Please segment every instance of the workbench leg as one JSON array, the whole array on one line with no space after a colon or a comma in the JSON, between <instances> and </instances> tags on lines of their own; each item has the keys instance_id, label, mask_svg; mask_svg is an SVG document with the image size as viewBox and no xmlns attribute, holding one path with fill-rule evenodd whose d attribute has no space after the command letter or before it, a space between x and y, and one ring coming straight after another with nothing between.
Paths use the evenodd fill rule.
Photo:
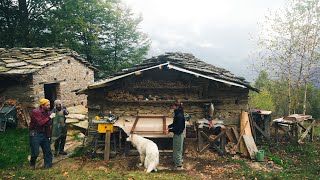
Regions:
<instances>
[{"instance_id":1,"label":"workbench leg","mask_svg":"<svg viewBox=\"0 0 320 180\"><path fill-rule=\"evenodd\" d=\"M198 129L198 150L199 152L202 148L203 144L203 138L201 134L201 130Z\"/></svg>"},{"instance_id":2,"label":"workbench leg","mask_svg":"<svg viewBox=\"0 0 320 180\"><path fill-rule=\"evenodd\" d=\"M116 137L116 133L113 133L113 145L114 145L113 150L116 154L117 151L117 142L115 141L117 141Z\"/></svg>"},{"instance_id":3,"label":"workbench leg","mask_svg":"<svg viewBox=\"0 0 320 180\"><path fill-rule=\"evenodd\" d=\"M276 143L280 142L279 141L279 133L278 124L277 123L273 124L275 125L275 129Z\"/></svg>"},{"instance_id":4,"label":"workbench leg","mask_svg":"<svg viewBox=\"0 0 320 180\"><path fill-rule=\"evenodd\" d=\"M119 147L121 153L122 151L122 130L120 130L119 133Z\"/></svg>"},{"instance_id":5,"label":"workbench leg","mask_svg":"<svg viewBox=\"0 0 320 180\"><path fill-rule=\"evenodd\" d=\"M106 132L105 139L105 144L104 159L105 161L109 161L110 157L110 139L111 133L108 129Z\"/></svg>"},{"instance_id":6,"label":"workbench leg","mask_svg":"<svg viewBox=\"0 0 320 180\"><path fill-rule=\"evenodd\" d=\"M293 127L294 139L297 144L299 140L299 129L297 124L296 123Z\"/></svg>"},{"instance_id":7,"label":"workbench leg","mask_svg":"<svg viewBox=\"0 0 320 180\"><path fill-rule=\"evenodd\" d=\"M226 145L226 134L221 137L220 146L222 147L220 147L223 153L223 156L226 152L226 147L225 149Z\"/></svg>"},{"instance_id":8,"label":"workbench leg","mask_svg":"<svg viewBox=\"0 0 320 180\"><path fill-rule=\"evenodd\" d=\"M314 125L310 130L310 135L309 133L310 137L309 139L311 143L312 142L314 141L313 137L314 131Z\"/></svg>"}]
</instances>

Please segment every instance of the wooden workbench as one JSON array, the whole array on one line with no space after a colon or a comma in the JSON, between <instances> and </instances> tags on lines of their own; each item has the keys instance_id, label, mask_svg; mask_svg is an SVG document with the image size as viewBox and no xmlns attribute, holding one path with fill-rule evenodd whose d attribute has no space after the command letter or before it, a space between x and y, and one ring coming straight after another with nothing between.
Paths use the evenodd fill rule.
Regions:
<instances>
[{"instance_id":1,"label":"wooden workbench","mask_svg":"<svg viewBox=\"0 0 320 180\"><path fill-rule=\"evenodd\" d=\"M279 142L280 138L279 130L283 131L284 132L284 136L288 136L291 140L300 144L303 143L303 142L307 135L309 135L309 141L313 143L313 135L315 123L315 119L313 119L311 115L292 114L292 115L286 117L280 118L273 120L274 126L275 126L276 142ZM299 131L300 127L302 129L301 134ZM309 124L305 124L304 122L309 122Z\"/></svg>"}]
</instances>

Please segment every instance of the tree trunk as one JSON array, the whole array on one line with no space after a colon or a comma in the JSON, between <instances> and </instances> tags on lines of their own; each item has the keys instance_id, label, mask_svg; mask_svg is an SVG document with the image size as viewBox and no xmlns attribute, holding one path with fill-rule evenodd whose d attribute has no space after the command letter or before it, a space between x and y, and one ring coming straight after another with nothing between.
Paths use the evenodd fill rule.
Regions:
<instances>
[{"instance_id":1,"label":"tree trunk","mask_svg":"<svg viewBox=\"0 0 320 180\"><path fill-rule=\"evenodd\" d=\"M288 78L288 115L292 114L291 113L292 100L291 89L291 75L289 71Z\"/></svg>"},{"instance_id":2,"label":"tree trunk","mask_svg":"<svg viewBox=\"0 0 320 180\"><path fill-rule=\"evenodd\" d=\"M20 31L22 32L21 35L22 46L27 47L31 47L31 44L29 40L29 15L27 7L27 3L26 0L18 0L19 4L19 23Z\"/></svg>"},{"instance_id":3,"label":"tree trunk","mask_svg":"<svg viewBox=\"0 0 320 180\"><path fill-rule=\"evenodd\" d=\"M304 97L303 104L303 113L305 116L306 112L307 98L307 82L305 81Z\"/></svg>"}]
</instances>

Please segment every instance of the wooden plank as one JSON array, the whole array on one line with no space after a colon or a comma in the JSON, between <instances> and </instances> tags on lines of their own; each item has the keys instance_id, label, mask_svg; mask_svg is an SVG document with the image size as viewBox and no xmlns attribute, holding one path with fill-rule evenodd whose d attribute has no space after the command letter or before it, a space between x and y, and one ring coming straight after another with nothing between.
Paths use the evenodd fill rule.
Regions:
<instances>
[{"instance_id":1,"label":"wooden plank","mask_svg":"<svg viewBox=\"0 0 320 180\"><path fill-rule=\"evenodd\" d=\"M241 136L245 135L249 135L252 136L249 120L248 113L244 111L241 112L240 126L240 130L241 134L240 139L239 137L240 144L240 148L239 146L240 151L244 156L248 156L249 154L245 146L245 142L244 141L242 137L241 139Z\"/></svg>"},{"instance_id":2,"label":"wooden plank","mask_svg":"<svg viewBox=\"0 0 320 180\"><path fill-rule=\"evenodd\" d=\"M258 151L258 150L254 141L253 137L250 135L243 135L243 139L246 147L251 159L254 159L255 157L255 152Z\"/></svg>"},{"instance_id":3,"label":"wooden plank","mask_svg":"<svg viewBox=\"0 0 320 180\"><path fill-rule=\"evenodd\" d=\"M166 118L167 117L163 116L163 134L166 134L166 128L167 130L166 122Z\"/></svg>"},{"instance_id":4,"label":"wooden plank","mask_svg":"<svg viewBox=\"0 0 320 180\"><path fill-rule=\"evenodd\" d=\"M106 131L105 142L105 146L104 159L105 161L109 161L110 157L110 141L111 131L107 130L109 131Z\"/></svg>"},{"instance_id":5,"label":"wooden plank","mask_svg":"<svg viewBox=\"0 0 320 180\"><path fill-rule=\"evenodd\" d=\"M133 125L130 133L132 134L137 124L139 117L140 116L137 116Z\"/></svg>"},{"instance_id":6,"label":"wooden plank","mask_svg":"<svg viewBox=\"0 0 320 180\"><path fill-rule=\"evenodd\" d=\"M236 127L231 127L233 133L235 137L237 142L239 141L239 134Z\"/></svg>"},{"instance_id":7,"label":"wooden plank","mask_svg":"<svg viewBox=\"0 0 320 180\"><path fill-rule=\"evenodd\" d=\"M240 126L240 130L241 132L244 131L244 135L252 135L250 124L249 119L248 112L242 111L241 113Z\"/></svg>"},{"instance_id":8,"label":"wooden plank","mask_svg":"<svg viewBox=\"0 0 320 180\"><path fill-rule=\"evenodd\" d=\"M231 128L227 128L226 130L226 134L230 142L231 142L236 144L237 142L237 141L234 137L232 131L232 129Z\"/></svg>"},{"instance_id":9,"label":"wooden plank","mask_svg":"<svg viewBox=\"0 0 320 180\"><path fill-rule=\"evenodd\" d=\"M255 123L257 122L253 122L254 126L265 138L269 139L268 135Z\"/></svg>"},{"instance_id":10,"label":"wooden plank","mask_svg":"<svg viewBox=\"0 0 320 180\"><path fill-rule=\"evenodd\" d=\"M299 144L301 144L309 132L313 127L315 123L315 121L313 121L308 127L305 131L301 136L299 140L298 141Z\"/></svg>"}]
</instances>

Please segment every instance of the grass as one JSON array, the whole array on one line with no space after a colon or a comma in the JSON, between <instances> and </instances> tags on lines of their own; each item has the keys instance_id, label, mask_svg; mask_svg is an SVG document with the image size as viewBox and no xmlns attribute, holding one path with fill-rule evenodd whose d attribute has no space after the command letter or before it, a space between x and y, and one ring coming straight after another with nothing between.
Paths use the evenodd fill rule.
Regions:
<instances>
[{"instance_id":1,"label":"grass","mask_svg":"<svg viewBox=\"0 0 320 180\"><path fill-rule=\"evenodd\" d=\"M269 160L271 160L276 164L280 165L284 170L280 172L262 172L254 171L247 165L245 161L241 160L235 160L229 159L228 161L231 163L241 164L241 168L233 174L236 177L244 177L252 179L256 178L259 179L320 179L320 129L319 124L315 129L314 139L314 143L307 142L304 144L300 145L293 143L285 143L278 145L274 143L264 145L261 149L264 149Z\"/></svg>"},{"instance_id":2,"label":"grass","mask_svg":"<svg viewBox=\"0 0 320 180\"><path fill-rule=\"evenodd\" d=\"M140 179L165 179L175 180L191 179L186 176L182 174L166 173L155 173L145 174L144 172L138 171L119 172L117 171L94 170L87 171L81 170L75 170L69 171L63 170L56 168L48 170L34 170L36 171L24 170L18 171L14 173L12 172L2 176L5 179L11 179L9 178L18 179L72 179L76 180L85 179L123 179L127 180Z\"/></svg>"},{"instance_id":3,"label":"grass","mask_svg":"<svg viewBox=\"0 0 320 180\"><path fill-rule=\"evenodd\" d=\"M81 167L80 169L73 169L68 166L62 168L57 165L49 170L40 170L30 171L28 168L27 157L29 153L28 136L28 131L21 129L14 130L9 129L4 133L0 133L0 179L54 179L124 179L128 180L135 179L192 179L185 174L181 174L176 172L165 172L146 174L141 171L129 171L113 168L111 160L108 164L107 169L100 169L94 166L89 170ZM265 145L261 147L266 151L266 156L276 164L283 167L283 171L279 172L264 172L252 170L243 159L227 159L221 158L221 160L231 164L237 164L241 167L230 175L232 178L239 179L243 177L249 179L319 179L320 175L320 127L316 127L315 132L315 142L311 143L306 143L302 145L287 143L278 145L274 143ZM80 147L76 149L73 157L82 157L89 147ZM77 163L76 158L71 158L66 161ZM102 161L100 160L89 159L88 161L92 163Z\"/></svg>"},{"instance_id":4,"label":"grass","mask_svg":"<svg viewBox=\"0 0 320 180\"><path fill-rule=\"evenodd\" d=\"M29 154L29 145L28 130L26 129L8 129L4 132L0 132L0 162L0 169L9 168L16 168L27 163L28 162L27 158Z\"/></svg>"}]
</instances>

